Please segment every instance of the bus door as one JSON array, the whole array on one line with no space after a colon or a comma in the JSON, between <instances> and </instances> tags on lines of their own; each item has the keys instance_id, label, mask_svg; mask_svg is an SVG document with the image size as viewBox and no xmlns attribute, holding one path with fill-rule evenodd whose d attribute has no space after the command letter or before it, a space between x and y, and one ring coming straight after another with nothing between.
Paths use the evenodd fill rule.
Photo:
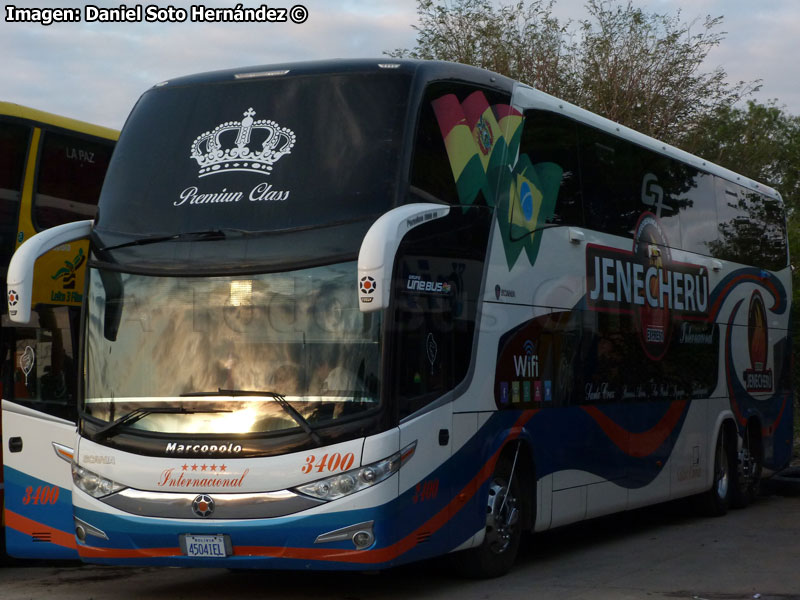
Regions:
<instances>
[{"instance_id":1,"label":"bus door","mask_svg":"<svg viewBox=\"0 0 800 600\"><path fill-rule=\"evenodd\" d=\"M451 498L469 483L476 473L462 467L474 468L476 463L461 452L456 460L464 461L464 465L452 464L451 458L477 431L478 419L474 410L466 414L456 414L459 387L470 373L476 316L492 214L486 207L454 210L448 215L414 227L400 242L393 259L391 298L387 318L389 349L387 356L389 394L396 402L402 448L416 441L416 459L400 471L400 493L409 495L410 503L406 505L412 513L405 522L423 525L413 532L419 544L426 544L421 556L446 551L465 540L448 539L445 529L428 528L430 519L448 505Z\"/></svg>"},{"instance_id":2,"label":"bus door","mask_svg":"<svg viewBox=\"0 0 800 600\"><path fill-rule=\"evenodd\" d=\"M4 321L2 433L5 499L6 550L12 557L28 558L77 559L72 506L71 460L76 440L76 373L78 309L64 306L40 307L33 312L30 326L12 327Z\"/></svg>"}]
</instances>

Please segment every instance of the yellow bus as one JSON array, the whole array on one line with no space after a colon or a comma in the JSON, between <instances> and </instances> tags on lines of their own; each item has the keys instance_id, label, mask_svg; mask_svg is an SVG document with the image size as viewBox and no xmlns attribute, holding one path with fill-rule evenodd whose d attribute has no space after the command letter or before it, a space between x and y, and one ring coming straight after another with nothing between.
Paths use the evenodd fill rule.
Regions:
<instances>
[{"instance_id":1,"label":"yellow bus","mask_svg":"<svg viewBox=\"0 0 800 600\"><path fill-rule=\"evenodd\" d=\"M0 102L0 271L4 285L10 258L17 247L34 234L50 227L72 221L94 218L101 187L113 148L119 135L118 131L7 102ZM70 418L75 409L78 339L77 327L81 302L88 242L72 242L55 249L40 258L36 263L37 281L33 301L37 306L28 325L18 326L10 322L5 307L0 318L0 386L3 401L10 400L36 410L46 408L56 418ZM0 449L0 453L18 451L19 442L11 437ZM0 478L0 500L5 505L4 478ZM31 501L39 501L37 490L31 489Z\"/></svg>"}]
</instances>

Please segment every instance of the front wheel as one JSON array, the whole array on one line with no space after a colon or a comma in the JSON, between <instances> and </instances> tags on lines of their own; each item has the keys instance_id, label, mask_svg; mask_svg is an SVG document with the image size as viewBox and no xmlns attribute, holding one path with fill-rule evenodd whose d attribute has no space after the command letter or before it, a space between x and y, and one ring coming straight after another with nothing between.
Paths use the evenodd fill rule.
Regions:
<instances>
[{"instance_id":1,"label":"front wheel","mask_svg":"<svg viewBox=\"0 0 800 600\"><path fill-rule=\"evenodd\" d=\"M514 466L512 461L505 457L499 460L490 481L486 505L486 524L484 540L480 546L454 555L457 567L462 574L475 578L492 578L506 574L512 567L516 557L522 533L522 525L525 521L523 514L525 503L521 495L521 487L518 474L513 473Z\"/></svg>"}]
</instances>

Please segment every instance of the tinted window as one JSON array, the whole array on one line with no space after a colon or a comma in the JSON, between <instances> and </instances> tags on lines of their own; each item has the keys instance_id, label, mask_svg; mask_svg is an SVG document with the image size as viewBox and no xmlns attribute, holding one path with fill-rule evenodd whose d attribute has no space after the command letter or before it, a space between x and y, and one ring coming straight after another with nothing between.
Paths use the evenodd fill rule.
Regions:
<instances>
[{"instance_id":1,"label":"tinted window","mask_svg":"<svg viewBox=\"0 0 800 600\"><path fill-rule=\"evenodd\" d=\"M486 176L489 161L499 159L506 150L505 139L501 144L500 124L509 111L510 98L507 94L449 82L437 82L427 88L421 105L414 145L414 153L411 174L411 190L418 196L414 201L426 200L457 204L492 204L494 193L485 186L491 185Z\"/></svg>"},{"instance_id":2,"label":"tinted window","mask_svg":"<svg viewBox=\"0 0 800 600\"><path fill-rule=\"evenodd\" d=\"M94 218L100 192L113 148L113 143L91 140L80 137L51 132L45 132L41 146L41 154L38 170L38 183L34 203L34 221L39 230L74 221Z\"/></svg>"},{"instance_id":3,"label":"tinted window","mask_svg":"<svg viewBox=\"0 0 800 600\"><path fill-rule=\"evenodd\" d=\"M584 201L584 209L586 221L594 229L631 238L639 216L645 207L642 203L642 167L636 147L623 140L585 126L580 126L579 131L580 155Z\"/></svg>"},{"instance_id":4,"label":"tinted window","mask_svg":"<svg viewBox=\"0 0 800 600\"><path fill-rule=\"evenodd\" d=\"M540 165L555 164L560 168L561 174L556 202L553 216L547 219L548 223L571 225L583 225L583 220L578 155L577 128L574 122L552 113L540 111L526 111L520 150L520 154L526 156L532 165Z\"/></svg>"},{"instance_id":5,"label":"tinted window","mask_svg":"<svg viewBox=\"0 0 800 600\"><path fill-rule=\"evenodd\" d=\"M41 307L32 312L32 322L30 327L3 327L4 358L3 363L3 397L47 413L67 418L74 418L77 378L76 363L77 337L74 333L78 325L79 309L67 307Z\"/></svg>"},{"instance_id":6,"label":"tinted window","mask_svg":"<svg viewBox=\"0 0 800 600\"><path fill-rule=\"evenodd\" d=\"M696 170L690 167L683 166L687 172L685 196L685 202L681 207L680 217L681 233L681 247L688 251L708 255L711 251L711 245L717 238L717 216L714 185L714 176Z\"/></svg>"},{"instance_id":7,"label":"tinted window","mask_svg":"<svg viewBox=\"0 0 800 600\"><path fill-rule=\"evenodd\" d=\"M0 122L0 254L4 257L9 256L13 250L17 224L17 218L25 160L29 142L30 128L19 124Z\"/></svg>"},{"instance_id":8,"label":"tinted window","mask_svg":"<svg viewBox=\"0 0 800 600\"><path fill-rule=\"evenodd\" d=\"M484 268L484 261L492 215L490 210L482 207L474 207L464 211L456 211L447 217L416 228L405 237L398 251L394 272L394 318L391 333L393 358L389 359L395 395L398 400L400 418L407 416L452 389L467 375L471 361L475 321Z\"/></svg>"},{"instance_id":9,"label":"tinted window","mask_svg":"<svg viewBox=\"0 0 800 600\"><path fill-rule=\"evenodd\" d=\"M782 207L779 202L718 177L716 186L719 238L712 246L712 255L718 258L735 262L760 266L768 269L777 270L786 266L787 260L786 237L785 225Z\"/></svg>"},{"instance_id":10,"label":"tinted window","mask_svg":"<svg viewBox=\"0 0 800 600\"><path fill-rule=\"evenodd\" d=\"M379 215L390 207L394 199L408 92L408 77L401 72L268 78L157 88L144 95L131 114L116 149L100 205L98 229L144 235L228 228L275 231L327 225Z\"/></svg>"}]
</instances>

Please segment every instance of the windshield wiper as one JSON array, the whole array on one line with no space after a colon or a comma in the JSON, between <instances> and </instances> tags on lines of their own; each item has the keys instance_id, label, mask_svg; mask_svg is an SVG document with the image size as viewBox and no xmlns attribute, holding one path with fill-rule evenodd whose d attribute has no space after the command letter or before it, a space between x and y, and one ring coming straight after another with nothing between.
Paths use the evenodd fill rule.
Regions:
<instances>
[{"instance_id":1,"label":"windshield wiper","mask_svg":"<svg viewBox=\"0 0 800 600\"><path fill-rule=\"evenodd\" d=\"M100 441L112 436L122 427L130 425L151 414L182 414L211 413L232 412L228 410L209 409L199 410L189 409L182 407L151 407L149 408L141 407L135 409L96 431L91 437L94 441Z\"/></svg>"},{"instance_id":2,"label":"windshield wiper","mask_svg":"<svg viewBox=\"0 0 800 600\"><path fill-rule=\"evenodd\" d=\"M171 234L147 236L130 241L105 247L99 248L98 251L108 251L128 247L175 241L208 241L225 240L232 236L239 236L244 237L254 232L245 230L225 228L186 232Z\"/></svg>"},{"instance_id":3,"label":"windshield wiper","mask_svg":"<svg viewBox=\"0 0 800 600\"><path fill-rule=\"evenodd\" d=\"M307 420L286 400L285 396L276 392L268 391L260 391L238 390L218 388L218 390L213 392L193 392L181 394L181 397L224 396L260 396L273 398L285 412L291 416L292 418L315 443L319 447L323 445L323 441Z\"/></svg>"}]
</instances>

